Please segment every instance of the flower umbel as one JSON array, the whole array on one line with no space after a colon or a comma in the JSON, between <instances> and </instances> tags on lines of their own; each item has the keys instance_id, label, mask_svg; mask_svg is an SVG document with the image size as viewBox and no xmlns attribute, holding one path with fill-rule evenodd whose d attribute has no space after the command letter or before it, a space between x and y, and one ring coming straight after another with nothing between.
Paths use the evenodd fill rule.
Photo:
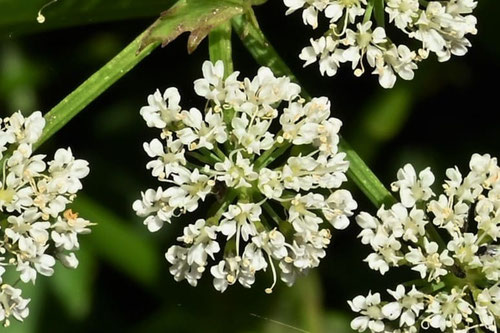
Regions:
<instances>
[{"instance_id":1,"label":"flower umbel","mask_svg":"<svg viewBox=\"0 0 500 333\"><path fill-rule=\"evenodd\" d=\"M465 55L471 44L467 37L476 34L476 18L471 14L477 5L476 1L470 0L421 1L415 0L390 0L383 2L385 12L388 16L388 23L392 23L409 38L416 40L420 47L416 48L411 44L396 44L387 36L383 23L372 19L373 10L379 10L371 0L283 0L288 9L286 15L303 8L303 23L316 29L318 25L318 14L322 12L329 23L329 29L319 38L310 40L311 45L303 49L299 56L304 61L306 66L317 61L322 75L334 76L341 63L351 62L354 73L358 77L365 72L366 63L373 69L372 73L378 75L380 85L385 88L392 88L398 76L405 80L412 80L418 62L427 58L430 53L435 53L439 61L443 62L449 60L452 54L458 56ZM373 26L376 22L380 26Z\"/></svg>"},{"instance_id":2,"label":"flower umbel","mask_svg":"<svg viewBox=\"0 0 500 333\"><path fill-rule=\"evenodd\" d=\"M57 150L52 160L45 163L46 155L33 155L33 145L40 137L46 123L40 112L35 112L26 118L18 111L8 118L0 119L0 157L3 161L0 188L0 259L0 320L8 327L11 314L16 319L21 321L28 316L29 311L27 307L29 301L21 297L21 289L17 289L3 281L4 272L11 270L13 274L18 276L19 281L24 283L35 282L38 275L51 276L54 272L53 268L57 259L67 268L77 268L78 262L74 252L79 249L78 235L91 232L89 228L92 224L68 208L75 198L82 185L80 180L88 175L89 170L87 161L74 158L70 148ZM10 152L11 156L3 156L6 151Z\"/></svg>"},{"instance_id":3,"label":"flower umbel","mask_svg":"<svg viewBox=\"0 0 500 333\"><path fill-rule=\"evenodd\" d=\"M387 291L396 301L388 302L378 302L381 312L363 312L356 302L350 303L353 311L360 312L361 316L351 322L352 328L362 332L368 328L373 332L418 332L418 326L424 329L437 329L441 331L466 332L476 328L482 328L497 333L497 324L500 317L500 290L499 286L500 266L500 253L497 248L500 235L500 170L496 159L487 154L483 155L474 154L469 162L470 172L464 177L456 167L446 170L447 179L443 185L444 193L436 197L431 188L435 178L428 167L417 175L412 165L408 164L398 172L398 180L392 184L393 190L399 192L401 200L389 209L381 207L375 216L362 212L357 218L358 225L363 229L359 236L364 244L371 245L373 252L365 259L371 268L385 274L390 267L407 266L418 273L422 280L409 286L399 285L395 291Z\"/></svg>"},{"instance_id":4,"label":"flower umbel","mask_svg":"<svg viewBox=\"0 0 500 333\"><path fill-rule=\"evenodd\" d=\"M184 110L179 106L180 96L176 88L168 88L163 96L158 92L148 98L149 104L140 111L148 126L161 129L160 138L144 144L144 149L153 160L146 165L163 186L143 191L141 199L134 202L133 207L150 231L156 231L179 216L209 207L207 216L185 227L183 236L177 239L181 244L170 247L165 256L171 265L170 271L177 281L186 280L194 287L208 267L214 278L214 287L221 292L238 281L242 286L251 287L258 271L271 271L274 283L265 291L271 293L278 276L290 286L298 275L318 266L331 237L328 224L338 229L347 228L348 218L358 206L348 191L338 189L346 179L345 173L349 166L344 154L337 151L341 121L330 116L330 102L326 97L315 98L307 103L300 95L301 88L286 77L275 77L269 68L261 67L254 78L238 79L239 72L230 73L224 80L224 66L220 61L215 64L207 61L203 65L204 78L194 81L195 92L207 100L205 109L201 111L196 108Z\"/></svg>"}]
</instances>

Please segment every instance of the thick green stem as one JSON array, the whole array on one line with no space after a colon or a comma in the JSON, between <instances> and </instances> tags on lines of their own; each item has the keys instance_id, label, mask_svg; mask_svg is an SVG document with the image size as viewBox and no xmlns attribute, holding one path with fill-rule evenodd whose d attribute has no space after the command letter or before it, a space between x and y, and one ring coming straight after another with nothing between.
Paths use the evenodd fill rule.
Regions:
<instances>
[{"instance_id":1,"label":"thick green stem","mask_svg":"<svg viewBox=\"0 0 500 333\"><path fill-rule=\"evenodd\" d=\"M231 34L232 30L231 28L231 24L228 20L228 22L222 24L212 30L209 34L209 50L210 60L214 63L219 60L222 60L224 64L224 78L234 71L233 68L232 53Z\"/></svg>"},{"instance_id":2,"label":"thick green stem","mask_svg":"<svg viewBox=\"0 0 500 333\"><path fill-rule=\"evenodd\" d=\"M160 44L155 43L148 46L138 53L137 53L143 34L141 34L103 67L95 73L45 115L46 125L40 139L34 145L34 149L39 147L95 99L148 55Z\"/></svg>"},{"instance_id":3,"label":"thick green stem","mask_svg":"<svg viewBox=\"0 0 500 333\"><path fill-rule=\"evenodd\" d=\"M214 63L220 60L224 63L224 78L227 78L233 71L232 49L231 36L232 32L231 23L228 21L213 29L209 34L209 49L210 61ZM228 127L231 127L231 122L235 112L232 108L223 111L223 118ZM229 143L226 141L225 146L226 150L229 150Z\"/></svg>"},{"instance_id":4,"label":"thick green stem","mask_svg":"<svg viewBox=\"0 0 500 333\"><path fill-rule=\"evenodd\" d=\"M232 19L233 27L248 50L259 64L267 66L272 69L276 75L285 75L291 78L293 81L298 82L298 80L267 39L257 24L254 16L249 14L236 17ZM341 151L345 152L350 163L350 167L347 174L363 192L377 207L383 204L390 205L396 201L391 193L385 187L354 150L349 145L344 139L341 139L339 147ZM308 93L302 90L301 95L307 99L311 98Z\"/></svg>"},{"instance_id":5,"label":"thick green stem","mask_svg":"<svg viewBox=\"0 0 500 333\"><path fill-rule=\"evenodd\" d=\"M369 168L361 158L350 146L345 139L340 138L339 149L344 152L345 152L350 164L347 174L350 179L357 185L370 200L374 204L378 207L384 204L389 207L396 202L390 191L385 188L385 187L372 171Z\"/></svg>"},{"instance_id":6,"label":"thick green stem","mask_svg":"<svg viewBox=\"0 0 500 333\"><path fill-rule=\"evenodd\" d=\"M384 28L385 26L385 0L372 0L374 7L374 13L375 19L378 25L379 26Z\"/></svg>"}]
</instances>

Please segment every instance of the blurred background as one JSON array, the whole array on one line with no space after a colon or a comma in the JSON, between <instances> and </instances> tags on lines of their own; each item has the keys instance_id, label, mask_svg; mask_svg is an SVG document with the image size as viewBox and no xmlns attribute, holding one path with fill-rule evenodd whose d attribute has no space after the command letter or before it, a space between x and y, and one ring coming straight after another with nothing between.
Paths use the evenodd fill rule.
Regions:
<instances>
[{"instance_id":1,"label":"blurred background","mask_svg":"<svg viewBox=\"0 0 500 333\"><path fill-rule=\"evenodd\" d=\"M183 35L167 47L155 51L90 105L43 146L39 152L51 155L59 147L71 146L76 156L91 161L91 174L84 182L84 190L74 206L81 215L97 223L91 235L81 236L80 267L73 272L58 266L52 278L38 278L36 286L23 286L25 296L31 297L30 315L23 325L14 322L9 332L232 332L350 332L351 313L345 301L370 290L380 291L415 277L403 269L388 273L383 279L363 262L369 251L355 238L359 230L354 222L347 231L334 233L332 244L320 267L290 288L280 284L271 296L263 293L271 278L261 275L251 290L236 285L221 294L214 290L208 273L196 289L184 282L175 283L163 254L183 229L182 221L168 225L156 234L150 234L130 207L141 191L156 184L144 167L148 160L141 144L155 137L156 131L147 128L138 111L153 90L176 86L181 91L183 107L202 106L192 90L192 81L201 76L201 64L208 56L206 40L191 57L186 52L187 36ZM456 165L465 171L471 154L478 152L500 156L499 113L500 42L497 21L500 5L498 1L481 0L476 11L479 34L470 38L474 46L465 57L455 57L442 65L433 58L420 64L413 82L398 81L393 90L383 90L373 75L355 78L346 66L333 78L321 77L316 63L304 69L297 56L311 37L318 37L322 30L312 31L303 25L300 12L285 18L283 1L273 0L255 9L263 31L313 96L327 95L332 101L334 116L343 120L343 134L387 186L394 180L398 169L409 161L419 168L432 166L439 184L446 168ZM37 13L47 0L0 0L0 116L4 117L18 110L26 114L36 110L48 111L144 30L172 1L145 0L91 1L61 0L45 9L46 22L42 26L35 21ZM254 75L258 66L234 36L234 66L246 76ZM374 212L375 208L350 184L361 210Z\"/></svg>"}]
</instances>

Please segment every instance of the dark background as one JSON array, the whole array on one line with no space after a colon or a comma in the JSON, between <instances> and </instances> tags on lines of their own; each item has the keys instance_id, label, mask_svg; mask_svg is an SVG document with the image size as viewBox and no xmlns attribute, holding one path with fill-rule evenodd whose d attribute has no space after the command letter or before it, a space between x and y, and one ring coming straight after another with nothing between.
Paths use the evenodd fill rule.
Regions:
<instances>
[{"instance_id":1,"label":"dark background","mask_svg":"<svg viewBox=\"0 0 500 333\"><path fill-rule=\"evenodd\" d=\"M11 327L10 332L222 332L348 332L351 314L345 301L370 290L381 291L415 276L403 269L389 273L383 278L361 261L369 252L356 238L358 227L353 223L347 231L334 233L333 243L320 267L290 289L281 284L271 296L263 292L270 283L270 277L260 274L254 287L248 290L236 284L222 295L214 290L208 271L197 288L173 281L163 254L183 228L183 221L178 221L151 235L130 208L140 191L156 184L144 167L148 160L141 144L155 137L156 132L146 127L138 112L149 93L172 86L178 87L182 96L181 105L186 108L204 103L192 92L192 81L201 76L201 64L208 56L206 41L189 57L186 51L187 36L183 35L166 48L155 51L90 105L40 149L41 153L51 154L59 147L71 146L76 156L91 161L91 174L84 182L85 189L76 207L85 216L98 223L91 235L82 236L81 265L76 271L67 271L59 267L52 278L39 278L35 287L26 286L26 295L32 297L31 314L25 323ZM312 31L303 25L300 12L284 17L285 7L281 1L273 0L255 9L261 27L275 47L313 96L327 96L332 100L333 115L343 120L343 134L387 186L394 180L399 167L409 162L420 168L431 166L437 177L436 185L442 179L446 168L456 165L466 172L470 156L476 152L498 156L500 149L498 99L499 56L500 50L496 17L500 11L498 1L482 0L477 10L479 35L471 37L473 46L465 57L453 57L448 63L439 63L433 58L420 64L413 82L398 80L394 89L386 91L378 85L377 77L369 74L355 79L349 66L344 66L334 78L321 77L315 63L304 69L297 56L311 37L320 37L322 30ZM39 109L45 113L122 49L151 23L154 17L64 28L35 33L26 33L11 29L0 45L0 111L2 118L20 109L26 114ZM253 76L258 67L235 36L234 41L234 63L244 76ZM351 185L361 210L374 212L374 207Z\"/></svg>"}]
</instances>

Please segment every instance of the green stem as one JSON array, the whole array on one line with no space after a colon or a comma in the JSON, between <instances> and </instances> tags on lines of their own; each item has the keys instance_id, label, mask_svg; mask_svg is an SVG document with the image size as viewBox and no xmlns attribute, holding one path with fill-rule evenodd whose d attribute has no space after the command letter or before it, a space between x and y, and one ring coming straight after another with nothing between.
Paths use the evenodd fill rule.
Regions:
<instances>
[{"instance_id":1,"label":"green stem","mask_svg":"<svg viewBox=\"0 0 500 333\"><path fill-rule=\"evenodd\" d=\"M233 65L231 36L232 32L231 23L228 21L211 30L209 34L209 49L210 61L213 63L222 60L224 64L224 78L227 78L234 70ZM227 126L231 129L231 123L235 113L234 109L223 110L223 119ZM230 149L229 142L226 142L224 146L228 150Z\"/></svg>"},{"instance_id":2,"label":"green stem","mask_svg":"<svg viewBox=\"0 0 500 333\"><path fill-rule=\"evenodd\" d=\"M206 164L213 164L217 162L218 162L218 160L214 160L211 156L207 156L193 151L191 151L187 153L187 154L193 157L199 161Z\"/></svg>"},{"instance_id":3,"label":"green stem","mask_svg":"<svg viewBox=\"0 0 500 333\"><path fill-rule=\"evenodd\" d=\"M231 24L228 20L228 22L222 24L212 30L209 34L209 50L210 60L214 63L219 60L222 60L224 64L224 78L228 78L226 77L235 70L233 70L232 52L231 35L232 30L231 28Z\"/></svg>"},{"instance_id":4,"label":"green stem","mask_svg":"<svg viewBox=\"0 0 500 333\"><path fill-rule=\"evenodd\" d=\"M396 200L389 191L369 168L361 158L347 142L345 139L341 138L339 145L340 150L346 153L346 157L350 164L347 175L363 192L370 200L372 203L378 207L384 204L389 207L396 202Z\"/></svg>"},{"instance_id":5,"label":"green stem","mask_svg":"<svg viewBox=\"0 0 500 333\"><path fill-rule=\"evenodd\" d=\"M232 19L233 28L249 52L259 64L264 65L272 69L275 75L280 76L287 75L293 82L298 82L298 80L287 65L281 58L261 30L258 25L255 17L251 11L247 14L238 16ZM306 99L311 99L311 97L306 91L302 91L300 95Z\"/></svg>"},{"instance_id":6,"label":"green stem","mask_svg":"<svg viewBox=\"0 0 500 333\"><path fill-rule=\"evenodd\" d=\"M372 0L374 7L374 14L376 22L380 27L385 28L385 0Z\"/></svg>"},{"instance_id":7,"label":"green stem","mask_svg":"<svg viewBox=\"0 0 500 333\"><path fill-rule=\"evenodd\" d=\"M261 157L259 157L255 163L255 168L259 169L263 168L270 164L274 161L286 151L287 151L290 146L290 144L288 143L284 143L272 148L264 153Z\"/></svg>"},{"instance_id":8,"label":"green stem","mask_svg":"<svg viewBox=\"0 0 500 333\"><path fill-rule=\"evenodd\" d=\"M218 225L220 219L229 206L233 203L234 199L238 196L239 192L232 189L229 189L225 196L220 202L216 202L209 210L209 215L211 215L207 220L207 224L212 225Z\"/></svg>"},{"instance_id":9,"label":"green stem","mask_svg":"<svg viewBox=\"0 0 500 333\"><path fill-rule=\"evenodd\" d=\"M260 28L255 22L255 17L249 14L236 17L232 19L233 27L248 50L259 64L270 67L276 75L285 75L291 78L293 81L298 82L298 80L267 39ZM383 204L390 205L396 201L392 195L353 149L349 145L342 137L339 146L340 150L346 153L347 159L350 163L350 167L347 174L370 200L378 207ZM301 95L308 100L312 97L302 89Z\"/></svg>"},{"instance_id":10,"label":"green stem","mask_svg":"<svg viewBox=\"0 0 500 333\"><path fill-rule=\"evenodd\" d=\"M119 79L128 72L157 47L159 43L152 44L144 48L141 52L137 53L144 33L135 39L117 55L104 66L83 83L45 115L46 124L41 137L34 145L34 149L39 147L102 93Z\"/></svg>"},{"instance_id":11,"label":"green stem","mask_svg":"<svg viewBox=\"0 0 500 333\"><path fill-rule=\"evenodd\" d=\"M367 5L363 19L363 23L365 23L371 19L372 14L374 6L374 5L373 1L369 1Z\"/></svg>"},{"instance_id":12,"label":"green stem","mask_svg":"<svg viewBox=\"0 0 500 333\"><path fill-rule=\"evenodd\" d=\"M221 150L216 143L214 146L214 151L217 156L222 162L226 160L227 157L226 156Z\"/></svg>"}]
</instances>

